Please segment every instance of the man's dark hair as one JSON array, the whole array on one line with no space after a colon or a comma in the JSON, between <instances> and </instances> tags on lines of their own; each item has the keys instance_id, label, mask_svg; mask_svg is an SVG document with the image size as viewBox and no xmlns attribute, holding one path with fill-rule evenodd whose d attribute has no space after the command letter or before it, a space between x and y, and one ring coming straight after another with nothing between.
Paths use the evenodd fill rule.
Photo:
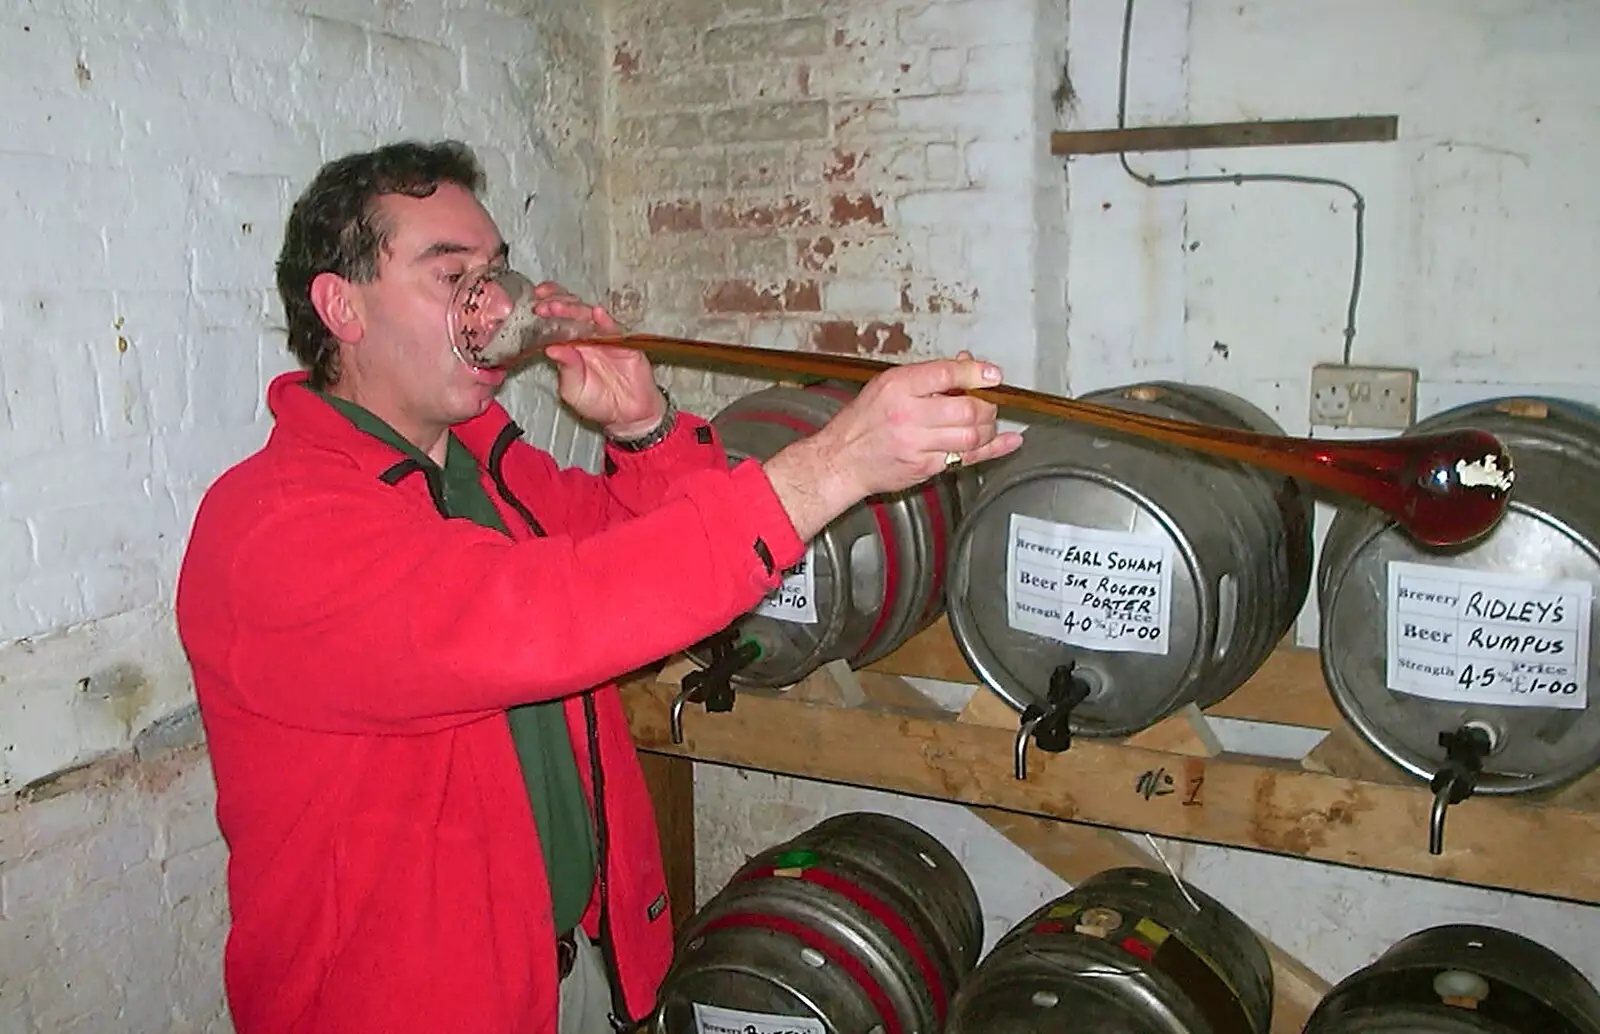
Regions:
<instances>
[{"instance_id":1,"label":"man's dark hair","mask_svg":"<svg viewBox=\"0 0 1600 1034\"><path fill-rule=\"evenodd\" d=\"M276 268L277 285L286 318L289 350L309 371L311 387L323 388L339 380L337 343L312 304L310 291L313 278L328 271L354 282L370 282L377 277L379 253L388 244L391 228L381 216L378 199L388 193L420 198L430 196L442 184L456 184L476 194L483 188L484 173L471 149L461 142L448 140L430 144L408 141L338 158L324 165L291 208Z\"/></svg>"}]
</instances>

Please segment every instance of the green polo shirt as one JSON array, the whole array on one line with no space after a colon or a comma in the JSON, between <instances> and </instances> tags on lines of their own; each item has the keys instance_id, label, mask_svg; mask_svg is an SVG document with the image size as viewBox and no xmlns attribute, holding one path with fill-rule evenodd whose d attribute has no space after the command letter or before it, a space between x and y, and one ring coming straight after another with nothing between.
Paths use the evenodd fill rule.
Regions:
<instances>
[{"instance_id":1,"label":"green polo shirt","mask_svg":"<svg viewBox=\"0 0 1600 1034\"><path fill-rule=\"evenodd\" d=\"M580 778L561 702L552 701L509 708L508 719L540 836L549 879L557 932L566 932L577 926L591 896L596 866L596 849L587 796ZM452 433L449 438L443 469L374 414L357 404L323 393L323 397L360 429L397 448L439 475L447 517L464 518L506 534L506 527L481 482L478 461Z\"/></svg>"}]
</instances>

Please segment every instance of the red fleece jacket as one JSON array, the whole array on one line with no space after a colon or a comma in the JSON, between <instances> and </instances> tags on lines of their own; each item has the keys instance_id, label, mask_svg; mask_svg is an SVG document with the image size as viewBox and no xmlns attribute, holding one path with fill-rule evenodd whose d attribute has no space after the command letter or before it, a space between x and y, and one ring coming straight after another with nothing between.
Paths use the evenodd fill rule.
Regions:
<instances>
[{"instance_id":1,"label":"red fleece jacket","mask_svg":"<svg viewBox=\"0 0 1600 1034\"><path fill-rule=\"evenodd\" d=\"M225 985L238 1034L554 1034L558 983L550 900L538 837L504 710L515 704L563 697L581 773L600 806L601 874L583 925L604 949L626 1021L648 1014L673 948L655 821L613 678L692 644L752 608L804 551L762 470L751 462L731 469L710 426L686 414L666 442L639 455L608 448L606 475L566 469L524 442L500 406L455 429L485 469L485 485L513 536L439 514L420 466L360 430L290 374L274 380L267 399L277 422L264 448L220 477L201 502L179 579L176 619L193 668L217 785L219 823L230 850L228 878L232 924L225 956Z\"/></svg>"}]
</instances>

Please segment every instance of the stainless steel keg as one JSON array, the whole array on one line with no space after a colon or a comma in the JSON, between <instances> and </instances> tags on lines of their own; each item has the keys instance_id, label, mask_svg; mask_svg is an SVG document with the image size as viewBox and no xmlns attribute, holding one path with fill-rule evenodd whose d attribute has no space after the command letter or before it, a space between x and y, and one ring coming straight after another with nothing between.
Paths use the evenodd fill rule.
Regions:
<instances>
[{"instance_id":1,"label":"stainless steel keg","mask_svg":"<svg viewBox=\"0 0 1600 1034\"><path fill-rule=\"evenodd\" d=\"M1023 447L985 470L981 489L960 524L952 551L947 610L959 649L984 682L1018 711L1052 706L1051 687L1066 672L1076 691L1069 716L1073 732L1114 737L1142 729L1191 701L1206 706L1229 694L1260 666L1291 626L1309 590L1312 556L1310 502L1297 482L1259 469L1076 424L1040 422L1027 429ZM1091 394L1083 399L1127 411L1269 433L1283 433L1269 417L1240 398L1205 387L1150 382Z\"/></svg>"},{"instance_id":2,"label":"stainless steel keg","mask_svg":"<svg viewBox=\"0 0 1600 1034\"><path fill-rule=\"evenodd\" d=\"M837 518L813 540L804 559L786 574L784 585L724 634L722 640L756 644L760 655L731 675L733 685L771 688L791 685L830 661L844 659L854 667L865 666L891 652L943 613L947 545L959 518L961 489L958 475L948 472L905 492L870 498ZM800 387L773 387L739 398L711 419L732 462L768 459L787 445L822 428L859 389L855 385L827 382ZM714 658L709 643L688 650L689 657L705 667Z\"/></svg>"},{"instance_id":3,"label":"stainless steel keg","mask_svg":"<svg viewBox=\"0 0 1600 1034\"><path fill-rule=\"evenodd\" d=\"M982 911L969 877L952 854L924 830L895 816L857 812L836 816L750 860L684 927L675 960L663 983L654 1029L661 1034L744 1034L749 1029L797 1034L938 1034L960 983L976 962L983 940Z\"/></svg>"},{"instance_id":4,"label":"stainless steel keg","mask_svg":"<svg viewBox=\"0 0 1600 1034\"><path fill-rule=\"evenodd\" d=\"M1570 782L1600 765L1600 711L1586 701L1597 665L1588 648L1598 625L1589 599L1600 574L1600 411L1557 399L1503 398L1458 407L1415 424L1412 435L1472 426L1500 436L1515 460L1517 477L1506 516L1488 535L1461 550L1422 548L1379 514L1363 509L1342 510L1330 525L1318 571L1323 672L1340 709L1353 728L1392 762L1457 801L1467 792L1506 794L1545 790Z\"/></svg>"},{"instance_id":5,"label":"stainless steel keg","mask_svg":"<svg viewBox=\"0 0 1600 1034\"><path fill-rule=\"evenodd\" d=\"M1568 962L1541 944L1506 930L1474 925L1443 925L1419 931L1397 942L1376 961L1345 978L1324 997L1309 1019L1304 1034L1600 1034L1600 992Z\"/></svg>"},{"instance_id":6,"label":"stainless steel keg","mask_svg":"<svg viewBox=\"0 0 1600 1034\"><path fill-rule=\"evenodd\" d=\"M964 983L953 1006L946 1034L1056 1034L1067 1031L1100 1034L1267 1034L1272 1014L1273 982L1270 961L1258 937L1237 916L1212 897L1163 873L1131 867L1107 870L1082 882L1068 894L1043 906L1007 933Z\"/></svg>"}]
</instances>

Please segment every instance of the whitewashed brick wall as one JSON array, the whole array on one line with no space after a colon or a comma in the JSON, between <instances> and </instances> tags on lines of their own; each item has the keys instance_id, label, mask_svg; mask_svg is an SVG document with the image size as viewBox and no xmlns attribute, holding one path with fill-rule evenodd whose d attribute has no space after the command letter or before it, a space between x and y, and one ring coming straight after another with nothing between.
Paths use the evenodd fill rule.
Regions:
<instances>
[{"instance_id":1,"label":"whitewashed brick wall","mask_svg":"<svg viewBox=\"0 0 1600 1034\"><path fill-rule=\"evenodd\" d=\"M1300 341L1299 300L1325 307L1327 288L1311 277L1267 308L1250 282L1217 305L1203 262L1184 263L1185 199L1137 190L1085 162L1074 166L1070 217L1044 134L1073 116L1103 126L1120 3L1075 3L1073 83L1086 102L1055 112L1067 5L1051 0L801 4L798 0L657 0L615 5L605 47L586 5L478 0L12 0L0 9L0 577L0 801L0 1033L228 1030L217 978L224 911L208 769L183 714L191 695L169 615L172 578L195 501L212 476L262 440L264 380L286 366L269 272L288 199L322 159L398 135L458 135L480 146L492 179L490 201L524 266L591 293L613 286L622 313L644 326L767 344L931 353L969 342L1006 362L1012 380L1062 391L1143 375L1194 375L1292 410L1304 392L1281 385L1265 349L1234 349L1234 372L1217 369L1210 346L1215 313L1262 339ZM1331 977L1351 969L1410 928L1453 917L1495 920L1541 938L1599 974L1594 911L1235 852L1172 851L1185 871ZM1257 41L1290 68L1359 21L1336 3L1254 5L1237 25L1233 4L1143 0L1135 116L1183 118L1193 77L1204 116L1329 114L1283 110L1276 80L1250 81L1261 62L1227 40ZM895 809L943 835L980 876L991 935L1060 885L954 808L702 768L703 889L712 889L739 857L845 806ZM1445 42L1491 39L1500 72L1553 76L1570 99L1595 27L1558 5L1522 3L1486 21L1443 0L1410 0L1402 26L1379 33L1388 62L1351 79L1351 104L1376 111L1412 80L1380 71ZM1377 225L1390 241L1436 222L1458 258L1488 226L1506 240L1497 190L1518 204L1582 186L1581 171L1529 186L1516 178L1554 130L1524 128L1527 140L1481 150L1471 185L1435 190L1448 140L1432 140L1419 190L1439 199L1418 223ZM1452 366L1436 347L1435 382L1514 376L1526 342L1588 324L1551 306L1520 306L1545 323L1519 323L1498 367ZM548 394L529 382L511 400L532 430L576 462L593 461L593 440L556 418ZM1201 201L1211 267L1256 276L1247 234L1227 238L1232 193ZM1558 224L1575 237L1516 284L1563 284L1593 272L1580 218ZM1485 72L1476 106L1427 93L1426 109L1482 116L1451 135L1501 126L1512 103ZM1389 266L1367 315L1401 342L1411 269ZM1314 206L1263 216L1339 275L1344 257L1315 250L1328 229ZM684 378L685 401L704 410L730 398L742 382ZM1558 347L1557 368L1591 373L1593 352L1574 338ZM1071 230L1074 351L1065 353L1065 244ZM1516 295L1479 283L1463 297L1504 308ZM610 163L606 183L596 175L602 90ZM1551 126L1589 125L1572 105ZM1355 52L1330 42L1324 61ZM1470 80L1477 61L1449 63ZM1374 199L1397 208L1399 187ZM1471 201L1471 219L1445 208Z\"/></svg>"},{"instance_id":2,"label":"whitewashed brick wall","mask_svg":"<svg viewBox=\"0 0 1600 1034\"><path fill-rule=\"evenodd\" d=\"M0 1033L225 1031L219 984L222 848L210 818L211 779L188 712L193 692L169 613L178 562L198 496L219 471L259 445L269 427L261 396L268 378L289 366L271 272L289 202L324 159L399 137L460 137L477 147L490 177L489 203L525 272L554 276L592 297L605 288L606 239L596 198L601 80L598 26L585 4L336 0L23 0L0 5L0 492L0 746ZM594 438L558 416L541 379L523 376L507 399L533 435L573 462L592 463Z\"/></svg>"},{"instance_id":3,"label":"whitewashed brick wall","mask_svg":"<svg viewBox=\"0 0 1600 1034\"><path fill-rule=\"evenodd\" d=\"M187 687L170 676L172 639L155 648L188 524L200 492L220 470L260 443L268 425L261 396L268 378L289 366L271 276L286 207L322 159L400 136L464 138L478 147L491 179L489 202L522 265L593 295L603 288L605 240L593 202L600 86L594 30L580 8L536 21L490 3L373 5L360 0L311 0L275 5L107 1L103 3L29 4L0 11L0 94L6 114L0 169L8 200L1 210L0 301L0 568L15 591L0 596L0 675L8 676L0 705L0 792L130 740L136 729L187 700ZM113 693L71 691L82 677L95 678L105 643L95 643L76 670L58 654L45 669L27 658L66 629L149 652L150 676ZM518 414L539 411L538 393L523 391Z\"/></svg>"},{"instance_id":4,"label":"whitewashed brick wall","mask_svg":"<svg viewBox=\"0 0 1600 1034\"><path fill-rule=\"evenodd\" d=\"M224 1034L231 1029L221 997L221 955L225 933L226 903L220 878L227 855L213 819L214 789L202 747L191 747L146 760L133 759L68 776L0 814L0 843L5 851L0 867L0 1032L201 1032Z\"/></svg>"}]
</instances>

